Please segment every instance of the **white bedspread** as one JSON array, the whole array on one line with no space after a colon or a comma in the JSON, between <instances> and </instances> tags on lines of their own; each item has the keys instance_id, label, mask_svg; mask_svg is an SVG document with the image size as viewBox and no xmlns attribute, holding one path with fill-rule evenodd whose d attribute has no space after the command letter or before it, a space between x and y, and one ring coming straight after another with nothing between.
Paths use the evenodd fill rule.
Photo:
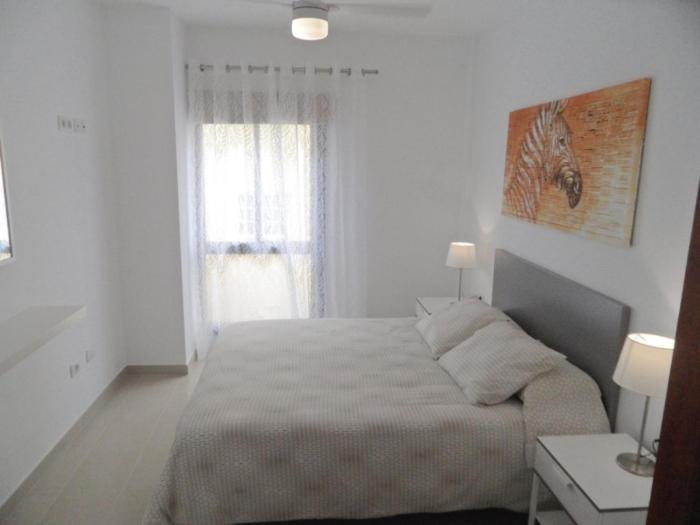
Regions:
<instances>
[{"instance_id":1,"label":"white bedspread","mask_svg":"<svg viewBox=\"0 0 700 525\"><path fill-rule=\"evenodd\" d=\"M492 407L470 406L452 378L439 366L414 327L415 319L246 322L226 328L211 355L191 400L182 417L160 485L143 520L145 525L218 525L313 518L362 518L420 512L440 512L460 509L493 507L526 510L531 475L525 460L526 435L522 404L517 399Z\"/></svg>"}]
</instances>

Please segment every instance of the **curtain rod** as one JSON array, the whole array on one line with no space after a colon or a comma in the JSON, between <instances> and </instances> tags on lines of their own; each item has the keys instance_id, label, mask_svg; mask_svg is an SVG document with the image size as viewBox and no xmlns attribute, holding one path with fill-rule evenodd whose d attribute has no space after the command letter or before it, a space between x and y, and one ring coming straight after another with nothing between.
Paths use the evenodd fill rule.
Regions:
<instances>
[{"instance_id":1,"label":"curtain rod","mask_svg":"<svg viewBox=\"0 0 700 525\"><path fill-rule=\"evenodd\" d=\"M249 73L260 71L267 73L271 66L259 66L249 65L247 68ZM333 67L314 67L314 73L317 74L324 73L329 75L333 73ZM371 69L361 68L361 72L362 76L371 75L379 75L379 69ZM306 74L306 66L292 66L291 70L293 74L300 73ZM225 67L225 72L242 71L242 66L238 65L227 65ZM202 72L209 70L213 70L215 66L208 64L199 64L198 69ZM340 68L340 73L349 76L352 74L352 67ZM280 66L275 66L273 70L277 72L281 71ZM185 69L189 69L189 65L185 63Z\"/></svg>"}]
</instances>

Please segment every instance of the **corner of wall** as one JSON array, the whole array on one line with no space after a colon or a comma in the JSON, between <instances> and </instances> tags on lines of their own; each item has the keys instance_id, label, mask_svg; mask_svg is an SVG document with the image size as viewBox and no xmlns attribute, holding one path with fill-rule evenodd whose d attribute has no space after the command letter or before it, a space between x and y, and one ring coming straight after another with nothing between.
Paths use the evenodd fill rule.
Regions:
<instances>
[{"instance_id":1,"label":"corner of wall","mask_svg":"<svg viewBox=\"0 0 700 525\"><path fill-rule=\"evenodd\" d=\"M110 80L112 115L113 166L117 186L121 277L126 345L129 365L185 365L191 353L186 312L187 288L183 286L186 260L182 252L180 208L181 151L181 115L184 93L184 77L174 63L182 63L182 27L168 8L140 5L105 7L110 58Z\"/></svg>"},{"instance_id":2,"label":"corner of wall","mask_svg":"<svg viewBox=\"0 0 700 525\"><path fill-rule=\"evenodd\" d=\"M173 109L176 149L178 197L181 269L181 276L183 295L183 320L185 344L186 363L191 362L195 351L195 331L193 313L193 292L191 284L191 236L189 216L189 203L190 199L188 177L188 169L189 163L188 156L187 137L188 129L186 87L185 60L184 23L179 19L171 14L172 48L172 64L174 95L173 99L174 105Z\"/></svg>"}]
</instances>

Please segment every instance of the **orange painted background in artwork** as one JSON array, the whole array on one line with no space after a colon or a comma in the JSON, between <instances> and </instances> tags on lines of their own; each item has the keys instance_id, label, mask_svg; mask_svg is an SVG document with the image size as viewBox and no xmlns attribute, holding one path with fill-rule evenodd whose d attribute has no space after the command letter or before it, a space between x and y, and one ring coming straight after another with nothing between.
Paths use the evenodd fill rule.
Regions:
<instances>
[{"instance_id":1,"label":"orange painted background in artwork","mask_svg":"<svg viewBox=\"0 0 700 525\"><path fill-rule=\"evenodd\" d=\"M562 114L571 131L571 145L580 170L583 189L578 205L573 209L567 204L566 195L553 185L544 185L535 222L582 235L624 245L631 243L651 81L650 79L642 79L569 98ZM538 113L540 105L514 111L510 115L506 156L504 194L512 177L521 151L521 144ZM510 207L504 197L502 214L529 220Z\"/></svg>"}]
</instances>

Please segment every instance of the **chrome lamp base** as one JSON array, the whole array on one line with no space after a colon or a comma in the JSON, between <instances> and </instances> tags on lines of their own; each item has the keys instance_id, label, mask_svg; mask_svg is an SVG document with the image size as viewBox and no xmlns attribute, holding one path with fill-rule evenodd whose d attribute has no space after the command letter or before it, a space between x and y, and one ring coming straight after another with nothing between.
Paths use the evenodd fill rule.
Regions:
<instances>
[{"instance_id":1,"label":"chrome lamp base","mask_svg":"<svg viewBox=\"0 0 700 525\"><path fill-rule=\"evenodd\" d=\"M618 455L616 459L617 464L623 469L638 476L647 477L654 477L655 461L647 457L641 456L636 453L623 453Z\"/></svg>"},{"instance_id":2,"label":"chrome lamp base","mask_svg":"<svg viewBox=\"0 0 700 525\"><path fill-rule=\"evenodd\" d=\"M462 274L463 270L461 267L459 270L459 275L458 294L458 302L461 302L462 298Z\"/></svg>"},{"instance_id":3,"label":"chrome lamp base","mask_svg":"<svg viewBox=\"0 0 700 525\"><path fill-rule=\"evenodd\" d=\"M646 396L639 439L636 453L622 453L617 456L616 461L618 466L624 470L638 476L645 477L653 477L656 461L642 454L642 446L650 402L650 397Z\"/></svg>"}]
</instances>

